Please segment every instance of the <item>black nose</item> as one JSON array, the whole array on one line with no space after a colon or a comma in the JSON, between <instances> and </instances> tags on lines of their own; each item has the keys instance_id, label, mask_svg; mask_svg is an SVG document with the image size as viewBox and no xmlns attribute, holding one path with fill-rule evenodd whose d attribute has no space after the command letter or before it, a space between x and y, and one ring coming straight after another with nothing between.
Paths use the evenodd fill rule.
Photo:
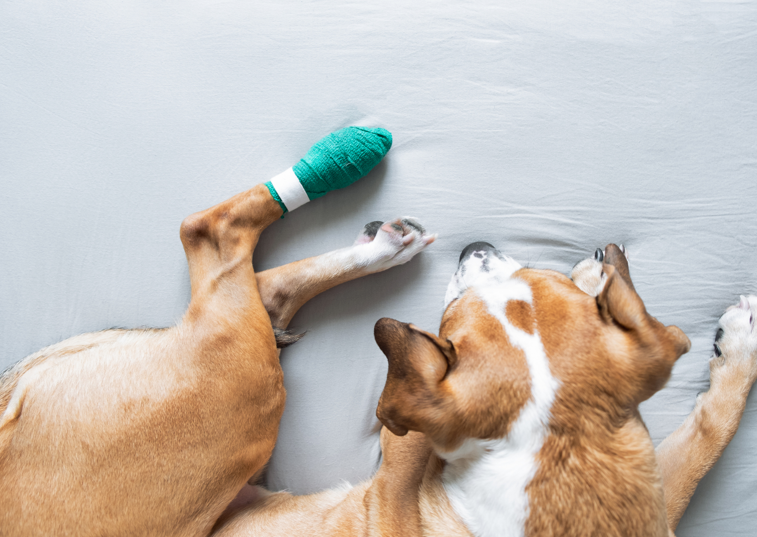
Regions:
<instances>
[{"instance_id":1,"label":"black nose","mask_svg":"<svg viewBox=\"0 0 757 537\"><path fill-rule=\"evenodd\" d=\"M466 259L472 255L474 255L474 252L485 252L492 251L498 253L498 250L492 245L486 242L473 242L464 248L461 253L459 260L459 264L465 259Z\"/></svg>"}]
</instances>

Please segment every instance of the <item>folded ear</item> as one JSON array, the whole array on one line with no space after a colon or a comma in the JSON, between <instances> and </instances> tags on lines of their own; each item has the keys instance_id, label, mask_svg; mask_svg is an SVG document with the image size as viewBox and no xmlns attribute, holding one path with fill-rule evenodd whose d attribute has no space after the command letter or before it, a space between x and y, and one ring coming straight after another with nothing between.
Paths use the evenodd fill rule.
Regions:
<instances>
[{"instance_id":1,"label":"folded ear","mask_svg":"<svg viewBox=\"0 0 757 537\"><path fill-rule=\"evenodd\" d=\"M604 287L596 299L600 314L606 322L614 321L624 328L631 330L638 330L643 328L649 319L646 309L641 299L635 290L629 276L627 281L615 266L605 263L603 269L607 277Z\"/></svg>"},{"instance_id":2,"label":"folded ear","mask_svg":"<svg viewBox=\"0 0 757 537\"><path fill-rule=\"evenodd\" d=\"M443 418L445 407L449 402L441 383L457 359L454 347L451 342L409 324L383 317L376 324L374 330L375 339L387 358L389 365L386 383L377 407L377 417L394 435L403 436L410 430L425 432L426 424Z\"/></svg>"},{"instance_id":3,"label":"folded ear","mask_svg":"<svg viewBox=\"0 0 757 537\"><path fill-rule=\"evenodd\" d=\"M613 244L606 246L603 270L607 277L605 286L596 299L600 314L604 321L608 323L614 322L631 333L642 346L643 350L641 359L634 362L634 368L644 385L644 389L639 392L640 400L646 399L662 387L669 377L672 367L676 360L690 348L690 341L680 329L674 326L666 327L648 313L631 280L627 261L621 250Z\"/></svg>"},{"instance_id":4,"label":"folded ear","mask_svg":"<svg viewBox=\"0 0 757 537\"><path fill-rule=\"evenodd\" d=\"M691 343L689 339L681 329L673 325L669 325L666 329L674 346L678 358L689 351L691 347Z\"/></svg>"},{"instance_id":5,"label":"folded ear","mask_svg":"<svg viewBox=\"0 0 757 537\"><path fill-rule=\"evenodd\" d=\"M607 277L606 283L603 289L597 297L597 302L602 318L607 322L613 320L626 329L637 331L643 342L657 344L671 344L674 350L676 359L689 350L691 345L689 339L678 327L672 326L665 327L654 318L648 314L642 300L637 293L631 280L627 259L621 250L614 244L609 244L605 249L605 253L603 270Z\"/></svg>"}]
</instances>

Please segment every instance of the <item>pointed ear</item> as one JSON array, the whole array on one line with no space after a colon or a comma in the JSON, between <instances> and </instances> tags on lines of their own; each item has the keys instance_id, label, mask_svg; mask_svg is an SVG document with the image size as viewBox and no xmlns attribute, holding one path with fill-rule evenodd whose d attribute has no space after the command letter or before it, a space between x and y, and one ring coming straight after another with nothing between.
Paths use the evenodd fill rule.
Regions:
<instances>
[{"instance_id":1,"label":"pointed ear","mask_svg":"<svg viewBox=\"0 0 757 537\"><path fill-rule=\"evenodd\" d=\"M377 417L394 435L403 436L410 430L424 432L424 425L433 420L439 419L444 412L445 400L441 383L457 359L454 347L451 342L409 324L383 317L376 324L374 330L375 339L388 360L389 365L386 383L377 408Z\"/></svg>"},{"instance_id":2,"label":"pointed ear","mask_svg":"<svg viewBox=\"0 0 757 537\"><path fill-rule=\"evenodd\" d=\"M635 291L635 289L630 276L630 271L628 261L622 250L615 244L611 243L606 246L604 253L604 263L614 266L616 270L631 289Z\"/></svg>"},{"instance_id":3,"label":"pointed ear","mask_svg":"<svg viewBox=\"0 0 757 537\"><path fill-rule=\"evenodd\" d=\"M604 287L596 299L600 314L606 323L614 321L624 328L631 330L639 330L646 326L648 315L641 299L634 289L629 277L628 281L623 277L621 272L612 265L605 262L603 270L607 277Z\"/></svg>"}]
</instances>

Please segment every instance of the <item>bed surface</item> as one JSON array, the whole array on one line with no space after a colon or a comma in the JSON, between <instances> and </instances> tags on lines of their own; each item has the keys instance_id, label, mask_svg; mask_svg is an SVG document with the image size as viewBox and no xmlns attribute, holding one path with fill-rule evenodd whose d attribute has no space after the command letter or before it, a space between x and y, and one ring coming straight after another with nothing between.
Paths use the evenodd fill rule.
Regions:
<instances>
[{"instance_id":1,"label":"bed surface","mask_svg":"<svg viewBox=\"0 0 757 537\"><path fill-rule=\"evenodd\" d=\"M281 355L289 399L267 478L271 488L308 492L368 477L381 461L375 407L385 378L386 361L372 338L374 321L387 315L435 332L441 319L444 291L463 247L476 240L488 241L526 265L568 272L574 263L611 241L629 247L633 280L649 311L663 322L680 326L692 340L692 350L678 361L668 386L641 407L655 444L677 427L709 384L707 363L719 315L742 294L757 293L757 3L745 1L647 1L613 4L579 1L380 2L187 2L167 5L151 2L81 2L63 7L13 1L0 4L0 252L0 368L70 335L112 327L166 326L179 321L189 299L189 281L178 233L180 220L291 167L321 136L347 125L385 126L395 142L387 158L366 179L296 210L266 231L255 253L255 268L264 269L351 244L364 223L412 214L440 239L408 265L338 287L308 303L291 324L309 335ZM699 488L677 530L678 536L752 535L757 521L757 396L752 393L737 436Z\"/></svg>"}]
</instances>

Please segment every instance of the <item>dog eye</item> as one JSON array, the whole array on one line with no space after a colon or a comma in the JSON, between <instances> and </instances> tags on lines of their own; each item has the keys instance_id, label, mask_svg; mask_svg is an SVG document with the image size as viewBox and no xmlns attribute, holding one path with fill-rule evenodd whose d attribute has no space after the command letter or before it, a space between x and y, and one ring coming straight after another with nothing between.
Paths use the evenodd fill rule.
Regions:
<instances>
[{"instance_id":1,"label":"dog eye","mask_svg":"<svg viewBox=\"0 0 757 537\"><path fill-rule=\"evenodd\" d=\"M714 350L716 357L718 357L722 356L722 352L718 344L714 344Z\"/></svg>"}]
</instances>

